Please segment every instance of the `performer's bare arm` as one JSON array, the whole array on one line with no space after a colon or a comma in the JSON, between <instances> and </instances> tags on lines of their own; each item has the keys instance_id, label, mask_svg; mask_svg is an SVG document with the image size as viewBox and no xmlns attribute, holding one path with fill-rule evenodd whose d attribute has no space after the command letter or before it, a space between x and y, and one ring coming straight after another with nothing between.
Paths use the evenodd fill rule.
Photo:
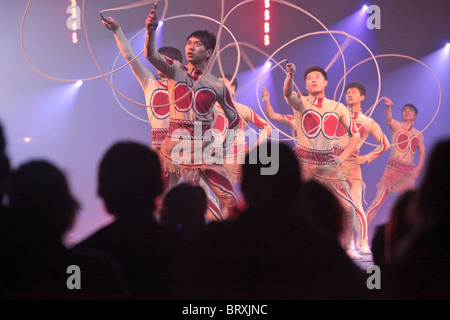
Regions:
<instances>
[{"instance_id":1,"label":"performer's bare arm","mask_svg":"<svg viewBox=\"0 0 450 320\"><path fill-rule=\"evenodd\" d=\"M419 175L425 163L425 153L424 140L422 136L422 139L419 139L418 149L419 161L418 165L415 167L413 172L412 175L412 176L415 180Z\"/></svg>"},{"instance_id":2,"label":"performer's bare arm","mask_svg":"<svg viewBox=\"0 0 450 320\"><path fill-rule=\"evenodd\" d=\"M366 163L370 163L390 148L390 144L387 137L382 131L379 125L373 120L368 127L370 135L377 141L378 145L374 150L369 153L365 155L361 155L354 157L349 160L354 164L360 165Z\"/></svg>"},{"instance_id":3,"label":"performer's bare arm","mask_svg":"<svg viewBox=\"0 0 450 320\"><path fill-rule=\"evenodd\" d=\"M156 15L155 8L150 11L146 21L146 35L144 51L145 56L148 61L157 69L171 79L173 78L173 69L163 56L157 51L156 44L156 30L158 26L158 20Z\"/></svg>"},{"instance_id":4,"label":"performer's bare arm","mask_svg":"<svg viewBox=\"0 0 450 320\"><path fill-rule=\"evenodd\" d=\"M393 125L393 121L391 108L393 104L391 100L389 98L385 97L383 97L385 104L386 108L385 109L385 116L386 124L390 127L394 126Z\"/></svg>"},{"instance_id":5,"label":"performer's bare arm","mask_svg":"<svg viewBox=\"0 0 450 320\"><path fill-rule=\"evenodd\" d=\"M135 54L129 42L126 38L121 27L117 21L111 17L103 17L102 21L105 27L113 32L116 42L121 53L128 63L131 61L130 66L134 74L141 84L142 86L144 78L151 78L155 79L156 77L149 69L145 68L141 61L137 59Z\"/></svg>"},{"instance_id":6,"label":"performer's bare arm","mask_svg":"<svg viewBox=\"0 0 450 320\"><path fill-rule=\"evenodd\" d=\"M296 68L295 64L291 63L288 62L286 65L287 76L286 76L283 89L283 93L286 99L290 97L292 95L293 89L293 80L296 69Z\"/></svg>"},{"instance_id":7,"label":"performer's bare arm","mask_svg":"<svg viewBox=\"0 0 450 320\"><path fill-rule=\"evenodd\" d=\"M265 111L267 116L270 120L278 122L287 125L288 120L281 114L275 112L272 107L271 104L270 99L270 95L267 89L264 87L262 90L262 99L265 105Z\"/></svg>"}]
</instances>

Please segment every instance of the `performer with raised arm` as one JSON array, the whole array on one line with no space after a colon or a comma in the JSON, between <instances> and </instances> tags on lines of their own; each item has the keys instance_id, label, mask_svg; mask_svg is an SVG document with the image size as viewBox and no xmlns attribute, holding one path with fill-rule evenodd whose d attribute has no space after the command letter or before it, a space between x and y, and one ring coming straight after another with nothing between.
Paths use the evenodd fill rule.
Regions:
<instances>
[{"instance_id":1,"label":"performer with raised arm","mask_svg":"<svg viewBox=\"0 0 450 320\"><path fill-rule=\"evenodd\" d=\"M401 193L414 188L414 183L423 168L425 161L425 153L424 138L421 132L414 128L414 123L417 117L418 111L417 107L412 104L406 104L402 107L401 112L402 122L393 119L392 114L392 101L388 98L384 98L385 104L385 116L386 122L391 132L391 150L389 159L383 175L378 183L376 196L367 210L367 219L369 226L375 217L376 213L391 193ZM414 159L416 151L418 152L418 165L415 166Z\"/></svg>"},{"instance_id":2,"label":"performer with raised arm","mask_svg":"<svg viewBox=\"0 0 450 320\"><path fill-rule=\"evenodd\" d=\"M368 242L368 237L367 220L362 203L362 196L365 185L363 181L360 165L366 163L370 163L390 148L390 143L377 122L363 114L361 105L366 96L366 89L360 82L351 82L345 87L346 100L348 108L352 117L353 123L352 132L359 132L361 138L355 150L347 160L342 164L340 168L349 185L350 191L355 207L356 216L355 220L355 224L357 235L356 247L360 249L360 254L371 254ZM341 154L347 146L350 138L346 130L339 124L334 147L334 154L337 155ZM359 154L361 146L369 136L372 136L378 144L375 149L364 155Z\"/></svg>"},{"instance_id":3,"label":"performer with raised arm","mask_svg":"<svg viewBox=\"0 0 450 320\"><path fill-rule=\"evenodd\" d=\"M207 30L198 30L188 35L185 47L185 54L188 62L186 66L160 54L156 49L155 37L158 21L154 8L149 13L146 22L146 33L145 56L155 67L170 79L168 85L170 105L170 121L168 138L164 140L161 150L161 154L169 164L172 171L179 172L184 178L189 180L190 173L194 172L199 174L218 198L222 206L226 208L222 218L226 218L228 212L239 202L223 164L223 155L212 148L211 130L213 123L212 111L216 102L221 106L228 121L228 131L226 141L226 147L232 147L237 130L242 130L240 118L226 85L216 77L209 73L204 72L208 59L212 56L216 43L216 36ZM212 153L217 155L211 160Z\"/></svg>"},{"instance_id":4,"label":"performer with raised arm","mask_svg":"<svg viewBox=\"0 0 450 320\"><path fill-rule=\"evenodd\" d=\"M350 155L356 147L360 139L359 132L351 133L352 121L349 111L343 104L325 98L325 88L327 84L327 74L323 68L316 66L309 67L304 73L304 78L309 96L304 96L293 91L293 81L296 68L294 64L288 62L286 66L287 74L284 85L283 91L286 101L293 109L299 132L297 136L297 157L301 163L302 173L305 179L314 179L322 183L335 193L346 211L342 241L342 247L351 259L362 259L360 255L351 248L351 236L354 224L355 207L350 194L348 184L339 167ZM333 155L333 144L335 137L338 123L342 124L349 134L350 140L345 150L338 156Z\"/></svg>"},{"instance_id":5,"label":"performer with raised arm","mask_svg":"<svg viewBox=\"0 0 450 320\"><path fill-rule=\"evenodd\" d=\"M157 76L152 71L145 67L141 61L137 58L129 42L126 38L121 27L117 21L111 17L102 17L101 19L105 27L113 32L116 41L120 51L125 60L130 63L131 70L140 84L144 93L146 104L155 106L146 108L151 128L151 147L159 154L162 143L168 134L169 128L170 112L167 83L167 77L157 69ZM193 183L203 187L208 196L207 200L208 204L208 218L215 221L220 215L220 210L217 205L216 201L209 192L208 187L197 178L193 178ZM180 176L175 172L168 170L163 165L162 172L164 185L164 189L167 190L179 182ZM183 58L181 53L177 48L166 46L158 48L159 53L182 63Z\"/></svg>"},{"instance_id":6,"label":"performer with raised arm","mask_svg":"<svg viewBox=\"0 0 450 320\"><path fill-rule=\"evenodd\" d=\"M262 101L264 102L265 106L265 111L267 116L270 120L275 121L283 125L285 125L289 127L295 140L297 140L297 124L295 119L294 116L281 114L274 111L270 101L270 94L267 89L263 86L262 93Z\"/></svg>"}]
</instances>

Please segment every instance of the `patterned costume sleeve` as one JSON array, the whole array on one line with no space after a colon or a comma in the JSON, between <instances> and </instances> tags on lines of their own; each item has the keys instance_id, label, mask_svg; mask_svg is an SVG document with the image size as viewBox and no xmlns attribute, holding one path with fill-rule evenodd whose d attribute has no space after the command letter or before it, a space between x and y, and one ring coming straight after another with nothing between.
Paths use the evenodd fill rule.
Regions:
<instances>
[{"instance_id":1,"label":"patterned costume sleeve","mask_svg":"<svg viewBox=\"0 0 450 320\"><path fill-rule=\"evenodd\" d=\"M348 133L349 137L352 137L356 135L360 137L360 135L358 131L354 130L352 122L352 118L349 111L343 104L339 103L337 107L337 111L339 115L339 121Z\"/></svg>"},{"instance_id":2,"label":"patterned costume sleeve","mask_svg":"<svg viewBox=\"0 0 450 320\"><path fill-rule=\"evenodd\" d=\"M364 156L366 157L368 163L372 162L374 160L390 148L390 144L388 139L381 129L377 122L376 122L372 120L369 124L369 132L375 139L379 145L372 151Z\"/></svg>"},{"instance_id":3,"label":"patterned costume sleeve","mask_svg":"<svg viewBox=\"0 0 450 320\"><path fill-rule=\"evenodd\" d=\"M139 82L145 91L145 82L149 80L155 80L158 78L149 69L145 68L141 61L135 55L129 42L126 38L121 27L114 32L114 36L119 49L122 55L127 62L133 61L130 64L132 71L136 78Z\"/></svg>"},{"instance_id":4,"label":"patterned costume sleeve","mask_svg":"<svg viewBox=\"0 0 450 320\"><path fill-rule=\"evenodd\" d=\"M233 101L230 93L226 86L223 83L222 88L222 94L217 95L217 103L221 106L224 113L228 120L228 129L235 129L233 130L241 129L242 124L240 119L239 114Z\"/></svg>"},{"instance_id":5,"label":"patterned costume sleeve","mask_svg":"<svg viewBox=\"0 0 450 320\"><path fill-rule=\"evenodd\" d=\"M302 112L304 111L304 108L301 94L294 92L292 92L291 96L285 98L288 104L295 110Z\"/></svg>"},{"instance_id":6,"label":"patterned costume sleeve","mask_svg":"<svg viewBox=\"0 0 450 320\"><path fill-rule=\"evenodd\" d=\"M239 103L236 103L239 112L244 119L247 123L251 123L260 129L267 128L269 125L266 121L259 116L249 107Z\"/></svg>"}]
</instances>

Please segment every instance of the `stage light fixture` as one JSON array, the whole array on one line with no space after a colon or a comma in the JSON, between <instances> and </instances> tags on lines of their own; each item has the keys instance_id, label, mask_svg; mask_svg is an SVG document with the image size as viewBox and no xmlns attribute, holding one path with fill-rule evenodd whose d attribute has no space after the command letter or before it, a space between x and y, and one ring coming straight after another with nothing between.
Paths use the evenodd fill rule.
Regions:
<instances>
[{"instance_id":1,"label":"stage light fixture","mask_svg":"<svg viewBox=\"0 0 450 320\"><path fill-rule=\"evenodd\" d=\"M80 87L83 83L83 81L81 80L79 80L76 82L76 86Z\"/></svg>"},{"instance_id":2,"label":"stage light fixture","mask_svg":"<svg viewBox=\"0 0 450 320\"><path fill-rule=\"evenodd\" d=\"M368 6L366 5L365 4L362 8L362 9L365 13L368 9Z\"/></svg>"},{"instance_id":3,"label":"stage light fixture","mask_svg":"<svg viewBox=\"0 0 450 320\"><path fill-rule=\"evenodd\" d=\"M447 50L450 50L450 44L448 41L445 46L446 51Z\"/></svg>"}]
</instances>

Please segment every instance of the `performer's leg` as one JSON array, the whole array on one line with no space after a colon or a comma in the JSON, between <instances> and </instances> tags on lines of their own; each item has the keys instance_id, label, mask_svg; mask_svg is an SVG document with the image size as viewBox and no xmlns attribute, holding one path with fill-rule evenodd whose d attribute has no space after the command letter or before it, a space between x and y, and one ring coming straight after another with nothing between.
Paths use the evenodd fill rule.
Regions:
<instances>
[{"instance_id":1,"label":"performer's leg","mask_svg":"<svg viewBox=\"0 0 450 320\"><path fill-rule=\"evenodd\" d=\"M362 204L362 182L358 181L350 181L349 183L350 187L350 191L353 201L355 205L355 228L357 236L356 242L356 246L360 249L364 246L366 246L368 237L367 234L367 219ZM365 248L362 253L371 254L367 249L369 248Z\"/></svg>"},{"instance_id":2,"label":"performer's leg","mask_svg":"<svg viewBox=\"0 0 450 320\"><path fill-rule=\"evenodd\" d=\"M352 245L351 247L352 239L352 235L354 226L355 216L355 206L352 200L348 187L344 185L345 186L339 187L334 187L334 190L346 213L344 218L343 233L341 239L341 243L343 248L347 253L351 259L361 259L362 257L352 250Z\"/></svg>"},{"instance_id":3,"label":"performer's leg","mask_svg":"<svg viewBox=\"0 0 450 320\"><path fill-rule=\"evenodd\" d=\"M376 214L379 209L383 204L391 192L386 189L382 187L379 187L376 194L375 198L372 203L367 210L367 221L369 226L371 222L372 222L375 217Z\"/></svg>"},{"instance_id":4,"label":"performer's leg","mask_svg":"<svg viewBox=\"0 0 450 320\"><path fill-rule=\"evenodd\" d=\"M227 208L222 213L223 219L226 219L230 211L234 210L234 209L238 203L238 199L234 191L231 183L227 176L222 174L218 171L211 169L197 169L198 173L203 180L214 193L219 200L220 204Z\"/></svg>"},{"instance_id":5,"label":"performer's leg","mask_svg":"<svg viewBox=\"0 0 450 320\"><path fill-rule=\"evenodd\" d=\"M221 211L219 207L218 201L214 195L212 195L208 186L204 180L200 179L200 175L199 177L193 180L194 184L199 186L203 188L207 196L207 217L209 221L222 221L223 217Z\"/></svg>"}]
</instances>

